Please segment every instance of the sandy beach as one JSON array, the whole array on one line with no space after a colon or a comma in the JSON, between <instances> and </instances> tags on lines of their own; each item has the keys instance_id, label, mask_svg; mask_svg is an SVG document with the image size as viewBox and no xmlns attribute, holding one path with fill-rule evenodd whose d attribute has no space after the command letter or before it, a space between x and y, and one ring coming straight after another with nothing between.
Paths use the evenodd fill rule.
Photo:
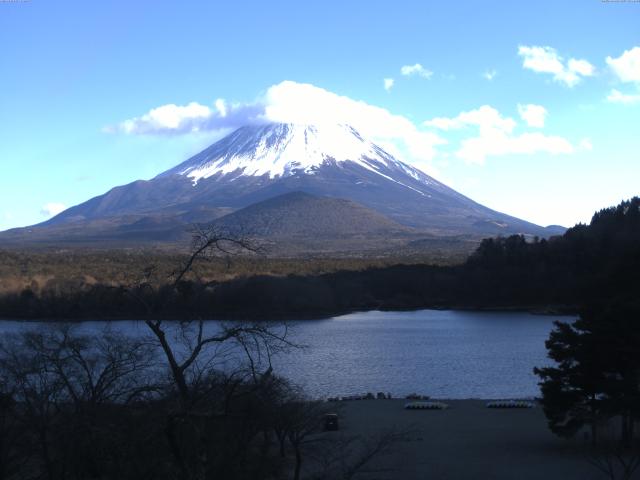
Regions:
<instances>
[{"instance_id":1,"label":"sandy beach","mask_svg":"<svg viewBox=\"0 0 640 480\"><path fill-rule=\"evenodd\" d=\"M538 406L532 409L488 409L484 400L444 400L450 407L445 410L404 410L405 399L365 400L337 402L336 406L341 418L341 432L347 435L371 435L394 428L413 431L408 438L395 444L389 454L375 462L375 467L383 467L386 471L367 474L370 479L459 479L586 480L607 478L589 463L584 448L584 439L564 440L557 437L548 430L542 409Z\"/></svg>"}]
</instances>

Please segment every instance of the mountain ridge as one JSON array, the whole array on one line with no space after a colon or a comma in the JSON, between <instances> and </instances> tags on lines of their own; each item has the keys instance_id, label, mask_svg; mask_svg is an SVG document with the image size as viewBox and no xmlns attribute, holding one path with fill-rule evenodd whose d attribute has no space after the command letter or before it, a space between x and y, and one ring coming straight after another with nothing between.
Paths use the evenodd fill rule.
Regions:
<instances>
[{"instance_id":1,"label":"mountain ridge","mask_svg":"<svg viewBox=\"0 0 640 480\"><path fill-rule=\"evenodd\" d=\"M86 235L103 236L107 242L111 232L118 235L135 230L137 240L144 241L144 225L149 224L152 239L157 238L159 224L178 230L192 223L206 223L258 203L293 192L300 192L322 198L345 199L368 209L405 228L419 230L425 235L446 237L463 235L479 239L488 236L518 234L546 236L562 232L555 228L548 229L488 208L452 189L412 166L397 159L348 125L325 125L265 124L242 127L183 162L149 180L139 180L120 186L69 209L41 224L0 234L0 241L8 235L14 239L22 235L26 242L35 230L42 239L54 231L60 239L67 230L72 238L82 237L84 227ZM400 230L389 229L389 235L396 235Z\"/></svg>"}]
</instances>

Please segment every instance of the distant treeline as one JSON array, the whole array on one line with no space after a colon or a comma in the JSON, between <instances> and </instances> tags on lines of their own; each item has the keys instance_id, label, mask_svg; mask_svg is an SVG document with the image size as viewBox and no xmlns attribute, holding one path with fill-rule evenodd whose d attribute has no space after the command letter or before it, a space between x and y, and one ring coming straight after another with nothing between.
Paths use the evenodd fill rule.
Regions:
<instances>
[{"instance_id":1,"label":"distant treeline","mask_svg":"<svg viewBox=\"0 0 640 480\"><path fill-rule=\"evenodd\" d=\"M401 265L331 273L281 276L258 275L219 282L182 281L176 287L141 284L127 287L98 284L34 292L30 289L0 297L0 316L7 318L134 318L157 317L178 319L188 317L214 318L308 318L369 309L464 308L576 311L579 306L595 301L636 298L640 281L640 198L636 197L617 206L597 212L589 225L576 225L559 238L527 240L522 236L485 239L464 264L455 266Z\"/></svg>"}]
</instances>

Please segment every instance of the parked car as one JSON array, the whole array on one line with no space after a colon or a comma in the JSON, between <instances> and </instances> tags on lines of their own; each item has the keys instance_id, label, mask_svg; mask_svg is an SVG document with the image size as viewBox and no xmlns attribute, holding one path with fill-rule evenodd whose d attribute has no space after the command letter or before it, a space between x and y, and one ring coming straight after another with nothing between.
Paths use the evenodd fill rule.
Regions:
<instances>
[{"instance_id":1,"label":"parked car","mask_svg":"<svg viewBox=\"0 0 640 480\"><path fill-rule=\"evenodd\" d=\"M339 430L339 425L338 416L337 414L329 413L331 414L326 414L325 413L323 422L324 424L324 430L327 431L335 431Z\"/></svg>"}]
</instances>

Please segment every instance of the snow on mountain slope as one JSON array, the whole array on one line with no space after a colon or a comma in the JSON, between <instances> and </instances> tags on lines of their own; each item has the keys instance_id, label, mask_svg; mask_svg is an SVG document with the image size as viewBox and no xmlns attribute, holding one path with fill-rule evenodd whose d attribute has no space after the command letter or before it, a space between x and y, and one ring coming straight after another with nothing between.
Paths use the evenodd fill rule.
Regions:
<instances>
[{"instance_id":1,"label":"snow on mountain slope","mask_svg":"<svg viewBox=\"0 0 640 480\"><path fill-rule=\"evenodd\" d=\"M322 164L333 163L352 162L374 173L401 184L382 171L399 170L426 185L434 184L432 179L420 171L398 160L373 143L365 139L351 126L339 124L321 126L289 124L269 124L257 126L248 126L239 129L194 157L162 175L176 174L187 176L196 184L202 179L206 179L216 175L236 177L245 176L267 176L271 179L302 173L313 175ZM416 188L404 185L412 189Z\"/></svg>"}]
</instances>

